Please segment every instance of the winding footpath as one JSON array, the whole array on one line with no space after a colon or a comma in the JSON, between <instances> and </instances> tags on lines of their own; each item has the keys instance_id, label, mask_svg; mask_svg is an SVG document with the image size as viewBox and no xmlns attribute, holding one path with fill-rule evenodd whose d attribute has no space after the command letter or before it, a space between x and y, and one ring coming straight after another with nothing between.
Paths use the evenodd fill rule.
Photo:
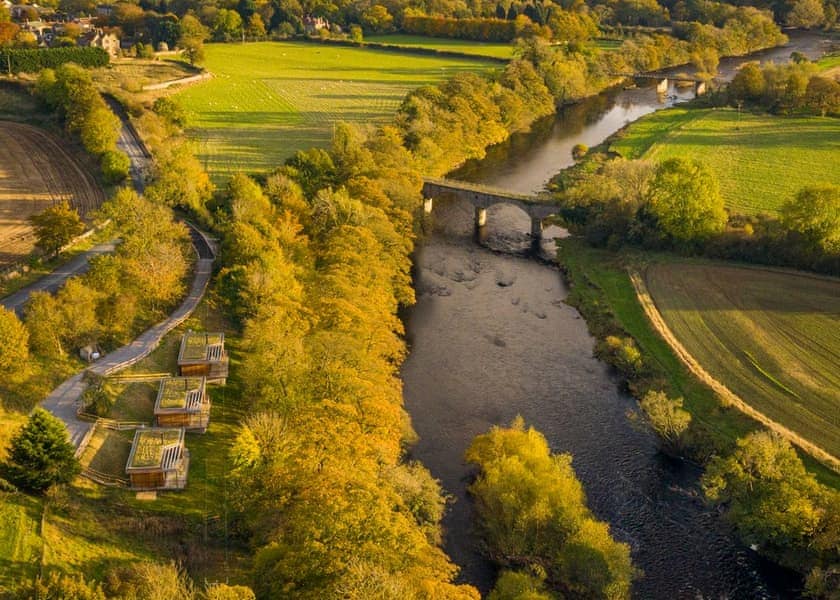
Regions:
<instances>
[{"instance_id":1,"label":"winding footpath","mask_svg":"<svg viewBox=\"0 0 840 600\"><path fill-rule=\"evenodd\" d=\"M85 376L87 372L99 376L106 376L133 365L147 356L157 347L164 336L188 318L198 305L203 297L210 279L215 258L215 247L206 235L188 222L193 246L197 254L193 281L189 293L177 309L164 320L150 328L130 343L101 358L95 365L71 377L56 388L40 405L63 421L67 427L70 439L77 449L77 456L82 453L95 423L79 419L77 413L82 395L88 385ZM89 267L89 259L96 255L114 251L114 243L99 245L75 258L49 275L2 300L4 306L19 313L33 291L46 291L53 292L62 286L68 278L86 272ZM144 188L144 177L151 163L151 156L129 120L125 111L112 98L106 97L107 102L122 121L122 126L117 146L128 155L131 162L131 175L134 187L141 194Z\"/></svg>"}]
</instances>

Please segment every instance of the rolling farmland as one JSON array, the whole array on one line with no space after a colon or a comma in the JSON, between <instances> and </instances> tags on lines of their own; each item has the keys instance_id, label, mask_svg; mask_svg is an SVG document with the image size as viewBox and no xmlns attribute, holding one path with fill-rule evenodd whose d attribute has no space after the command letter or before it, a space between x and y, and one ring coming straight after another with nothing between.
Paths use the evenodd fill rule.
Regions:
<instances>
[{"instance_id":1,"label":"rolling farmland","mask_svg":"<svg viewBox=\"0 0 840 600\"><path fill-rule=\"evenodd\" d=\"M820 117L780 117L768 115L755 115L730 109L706 110L677 108L656 112L632 124L609 148L627 158L644 158L658 161L674 157L691 157L705 163L717 175L726 207L734 212L750 214L776 212L782 204L804 186L818 182L840 183L840 120Z\"/></svg>"},{"instance_id":2,"label":"rolling farmland","mask_svg":"<svg viewBox=\"0 0 840 600\"><path fill-rule=\"evenodd\" d=\"M190 135L197 143L197 155L218 182L235 171L260 172L276 167L296 151L329 144L333 123L340 120L362 124L382 123L392 116L407 92L417 87L439 81L463 71L482 71L499 68L500 64L479 59L427 57L396 52L305 43L265 42L261 43L208 45L206 65L214 78L178 93L177 98L192 115Z\"/></svg>"},{"instance_id":3,"label":"rolling farmland","mask_svg":"<svg viewBox=\"0 0 840 600\"><path fill-rule=\"evenodd\" d=\"M66 200L84 216L89 211L99 207L105 198L104 193L95 180L62 146L62 142L44 130L20 123L0 122L0 266L13 262L30 253L35 245L32 230L27 220L30 215L36 214L55 203Z\"/></svg>"},{"instance_id":4,"label":"rolling farmland","mask_svg":"<svg viewBox=\"0 0 840 600\"><path fill-rule=\"evenodd\" d=\"M645 275L646 283L659 311L678 340L704 369L748 404L836 457L840 456L840 372L836 369L840 361L840 280L787 272L719 265L662 263L647 267Z\"/></svg>"}]
</instances>

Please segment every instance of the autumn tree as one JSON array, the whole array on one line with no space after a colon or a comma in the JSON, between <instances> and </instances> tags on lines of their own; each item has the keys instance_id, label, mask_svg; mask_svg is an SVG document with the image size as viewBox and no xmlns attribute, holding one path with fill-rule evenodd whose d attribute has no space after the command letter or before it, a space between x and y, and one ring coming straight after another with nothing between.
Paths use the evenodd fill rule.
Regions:
<instances>
[{"instance_id":1,"label":"autumn tree","mask_svg":"<svg viewBox=\"0 0 840 600\"><path fill-rule=\"evenodd\" d=\"M819 0L796 0L791 4L791 8L786 17L786 23L788 26L806 29L809 29L823 24L825 20L825 16L823 8L823 3Z\"/></svg>"},{"instance_id":2,"label":"autumn tree","mask_svg":"<svg viewBox=\"0 0 840 600\"><path fill-rule=\"evenodd\" d=\"M558 583L561 589L579 597L610 598L629 598L631 582L637 574L630 560L629 547L610 538L608 525L595 519L586 506L584 491L572 468L570 455L552 455L544 437L532 428L526 428L520 416L507 428L495 427L488 433L475 438L466 453L466 460L478 466L481 472L469 489L475 499L479 527L495 561L505 567L544 566L550 579Z\"/></svg>"},{"instance_id":3,"label":"autumn tree","mask_svg":"<svg viewBox=\"0 0 840 600\"><path fill-rule=\"evenodd\" d=\"M13 311L0 307L0 377L4 383L17 383L26 378L30 370L29 333Z\"/></svg>"},{"instance_id":4,"label":"autumn tree","mask_svg":"<svg viewBox=\"0 0 840 600\"><path fill-rule=\"evenodd\" d=\"M827 77L814 76L809 80L805 93L805 102L812 110L823 116L830 113L840 113L840 82Z\"/></svg>"},{"instance_id":5,"label":"autumn tree","mask_svg":"<svg viewBox=\"0 0 840 600\"><path fill-rule=\"evenodd\" d=\"M11 440L7 459L3 466L4 477L23 490L39 494L56 484L70 482L80 470L79 463L75 456L75 447L70 443L65 425L58 419L43 409L37 407L30 415L28 421Z\"/></svg>"},{"instance_id":6,"label":"autumn tree","mask_svg":"<svg viewBox=\"0 0 840 600\"><path fill-rule=\"evenodd\" d=\"M260 14L255 12L248 19L247 25L245 29L245 36L253 40L259 40L265 38L266 34L266 27Z\"/></svg>"},{"instance_id":7,"label":"autumn tree","mask_svg":"<svg viewBox=\"0 0 840 600\"><path fill-rule=\"evenodd\" d=\"M37 214L30 216L29 220L33 227L36 238L36 246L48 256L57 256L62 248L84 231L84 225L77 211L65 201L54 205Z\"/></svg>"},{"instance_id":8,"label":"autumn tree","mask_svg":"<svg viewBox=\"0 0 840 600\"><path fill-rule=\"evenodd\" d=\"M693 159L673 158L664 161L658 165L647 189L645 210L655 219L655 228L667 239L678 246L684 246L699 242L724 229L727 219L717 181L710 170Z\"/></svg>"}]
</instances>

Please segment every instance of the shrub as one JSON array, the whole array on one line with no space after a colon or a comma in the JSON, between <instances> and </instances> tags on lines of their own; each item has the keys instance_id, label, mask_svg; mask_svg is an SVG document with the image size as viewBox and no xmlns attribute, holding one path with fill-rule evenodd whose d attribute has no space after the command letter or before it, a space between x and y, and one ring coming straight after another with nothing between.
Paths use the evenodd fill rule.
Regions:
<instances>
[{"instance_id":1,"label":"shrub","mask_svg":"<svg viewBox=\"0 0 840 600\"><path fill-rule=\"evenodd\" d=\"M101 159L101 168L104 180L109 184L118 184L127 178L130 172L130 160L126 154L120 151L110 150L103 153Z\"/></svg>"},{"instance_id":2,"label":"shrub","mask_svg":"<svg viewBox=\"0 0 840 600\"><path fill-rule=\"evenodd\" d=\"M572 149L572 155L575 160L579 160L583 158L588 152L588 147L584 144L580 143L575 145Z\"/></svg>"}]
</instances>

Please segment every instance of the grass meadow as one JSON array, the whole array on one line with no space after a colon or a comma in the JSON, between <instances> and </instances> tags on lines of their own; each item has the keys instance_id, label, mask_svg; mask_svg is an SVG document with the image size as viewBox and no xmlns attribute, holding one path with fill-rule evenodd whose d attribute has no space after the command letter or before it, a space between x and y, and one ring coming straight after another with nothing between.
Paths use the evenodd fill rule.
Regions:
<instances>
[{"instance_id":1,"label":"grass meadow","mask_svg":"<svg viewBox=\"0 0 840 600\"><path fill-rule=\"evenodd\" d=\"M643 158L659 161L674 157L691 157L704 163L717 175L726 207L734 212L745 214L774 213L803 186L819 182L840 184L840 120L826 117L781 117L769 115L756 115L732 109L695 109L675 108L654 113L632 124L611 144L610 149L627 158Z\"/></svg>"},{"instance_id":2,"label":"grass meadow","mask_svg":"<svg viewBox=\"0 0 840 600\"><path fill-rule=\"evenodd\" d=\"M649 266L645 274L646 283L659 310L672 332L706 371L749 404L770 418L788 427L835 456L840 456L840 420L837 409L840 404L840 308L840 280L787 272L712 264L663 263Z\"/></svg>"},{"instance_id":3,"label":"grass meadow","mask_svg":"<svg viewBox=\"0 0 840 600\"><path fill-rule=\"evenodd\" d=\"M206 67L213 75L212 79L181 91L176 97L191 114L190 136L197 142L197 154L217 183L236 171L263 172L279 165L296 151L329 144L333 124L338 121L371 124L386 122L393 114L408 91L424 85L438 82L460 72L498 69L498 63L480 59L431 57L398 52L299 42L261 42L244 44L211 44L206 47Z\"/></svg>"}]
</instances>

